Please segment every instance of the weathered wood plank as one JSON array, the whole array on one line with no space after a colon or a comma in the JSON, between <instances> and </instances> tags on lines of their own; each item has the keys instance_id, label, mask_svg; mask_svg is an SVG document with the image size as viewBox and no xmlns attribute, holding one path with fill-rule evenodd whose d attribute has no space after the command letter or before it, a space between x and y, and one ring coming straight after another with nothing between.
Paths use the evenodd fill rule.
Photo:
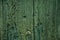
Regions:
<instances>
[{"instance_id":1,"label":"weathered wood plank","mask_svg":"<svg viewBox=\"0 0 60 40\"><path fill-rule=\"evenodd\" d=\"M3 7L3 10L2 8L3 12L2 14L3 16L3 33L4 31L3 36L3 40L17 40L18 39L18 35L16 23L16 16L15 18L16 14L15 15L16 11L16 1L14 0L8 0L4 1L5 0L1 1L4 3L2 3Z\"/></svg>"},{"instance_id":2,"label":"weathered wood plank","mask_svg":"<svg viewBox=\"0 0 60 40\"><path fill-rule=\"evenodd\" d=\"M2 40L2 32L3 34L2 29L2 0L0 0L0 40Z\"/></svg>"},{"instance_id":3,"label":"weathered wood plank","mask_svg":"<svg viewBox=\"0 0 60 40\"><path fill-rule=\"evenodd\" d=\"M58 19L57 17L57 21L58 33L58 40L60 40L60 0L57 0L57 15Z\"/></svg>"},{"instance_id":4,"label":"weathered wood plank","mask_svg":"<svg viewBox=\"0 0 60 40\"><path fill-rule=\"evenodd\" d=\"M59 21L60 20L59 17L60 19L59 12L58 10L57 12L57 7L58 6L59 9L59 4L57 6L57 4L57 0L2 0L0 6L0 36L1 34L0 39L3 40L57 40L57 22L58 24L58 28L60 24ZM1 29L3 29L2 33L1 30ZM58 15L58 19L57 16L57 14ZM56 13L58 12L58 14ZM1 27L2 26L4 27ZM58 30L59 32L59 29Z\"/></svg>"},{"instance_id":5,"label":"weathered wood plank","mask_svg":"<svg viewBox=\"0 0 60 40\"><path fill-rule=\"evenodd\" d=\"M39 13L39 20L40 20L40 23L43 23L41 24L43 28L43 30L41 35L42 35L42 37L41 36L42 40L57 40L57 38L56 38L56 34L54 34L56 31L53 30L56 30L55 28L58 27L56 26L57 24L56 24L56 0L39 0L39 3L38 3L39 5L38 6L40 7L38 8L38 13ZM53 21L55 21L53 22ZM55 12L54 12L55 11ZM54 18L54 19L53 19ZM55 22L55 23L54 23ZM42 29L42 28L41 29ZM53 37L52 37L53 36Z\"/></svg>"},{"instance_id":6,"label":"weathered wood plank","mask_svg":"<svg viewBox=\"0 0 60 40\"><path fill-rule=\"evenodd\" d=\"M33 26L33 0L25 0L25 14L22 15L25 16L23 15L27 16L24 18L24 22L26 23L24 29L26 30L25 33L25 38L28 40L32 40L32 38L33 30L32 32Z\"/></svg>"},{"instance_id":7,"label":"weathered wood plank","mask_svg":"<svg viewBox=\"0 0 60 40\"><path fill-rule=\"evenodd\" d=\"M22 38L23 36L22 40L26 40L26 35L27 35L29 35L25 33L31 32L32 34L32 13L33 15L32 10L33 12L32 8L33 4L32 6L32 0L27 1L29 0L23 0L25 1L21 0L20 1L18 0L17 6L18 12L17 11L18 15L17 13L18 17L17 15L18 23L18 29L20 33L21 31ZM32 39L32 35L31 33L31 37ZM29 36L27 36L27 37L28 37ZM29 38L29 40L30 40L30 39Z\"/></svg>"}]
</instances>

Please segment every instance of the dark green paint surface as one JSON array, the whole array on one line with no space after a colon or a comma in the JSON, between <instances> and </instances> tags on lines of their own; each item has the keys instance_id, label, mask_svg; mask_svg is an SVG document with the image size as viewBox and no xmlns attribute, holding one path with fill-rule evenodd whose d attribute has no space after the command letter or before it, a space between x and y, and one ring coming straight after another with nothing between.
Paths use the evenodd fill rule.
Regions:
<instances>
[{"instance_id":1,"label":"dark green paint surface","mask_svg":"<svg viewBox=\"0 0 60 40\"><path fill-rule=\"evenodd\" d=\"M60 40L60 0L0 0L0 40Z\"/></svg>"}]
</instances>

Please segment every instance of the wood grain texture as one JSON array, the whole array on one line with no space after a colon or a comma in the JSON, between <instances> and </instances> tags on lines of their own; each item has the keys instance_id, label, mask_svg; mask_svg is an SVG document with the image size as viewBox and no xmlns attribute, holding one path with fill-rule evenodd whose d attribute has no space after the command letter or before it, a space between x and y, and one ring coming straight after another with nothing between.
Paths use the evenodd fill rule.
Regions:
<instances>
[{"instance_id":1,"label":"wood grain texture","mask_svg":"<svg viewBox=\"0 0 60 40\"><path fill-rule=\"evenodd\" d=\"M60 38L60 31L59 33L60 29L60 18L59 20L60 16L59 13L60 15L60 9L58 8L60 8L59 4L60 4L59 0L0 0L0 40L59 40Z\"/></svg>"}]
</instances>

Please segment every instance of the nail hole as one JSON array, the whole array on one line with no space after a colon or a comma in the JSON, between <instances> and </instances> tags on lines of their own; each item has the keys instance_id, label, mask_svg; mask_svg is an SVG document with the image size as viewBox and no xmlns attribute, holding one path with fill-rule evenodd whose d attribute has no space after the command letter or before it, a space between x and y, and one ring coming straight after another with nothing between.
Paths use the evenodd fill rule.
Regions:
<instances>
[{"instance_id":1,"label":"nail hole","mask_svg":"<svg viewBox=\"0 0 60 40\"><path fill-rule=\"evenodd\" d=\"M26 16L22 16L25 18L26 18Z\"/></svg>"}]
</instances>

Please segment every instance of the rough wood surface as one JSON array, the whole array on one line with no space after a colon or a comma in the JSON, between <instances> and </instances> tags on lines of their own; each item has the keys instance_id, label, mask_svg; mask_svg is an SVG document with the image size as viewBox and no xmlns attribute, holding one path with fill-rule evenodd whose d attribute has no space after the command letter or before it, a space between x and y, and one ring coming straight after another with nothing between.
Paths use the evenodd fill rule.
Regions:
<instances>
[{"instance_id":1,"label":"rough wood surface","mask_svg":"<svg viewBox=\"0 0 60 40\"><path fill-rule=\"evenodd\" d=\"M0 40L60 40L60 4L59 6L60 2L59 0L0 0Z\"/></svg>"}]
</instances>

